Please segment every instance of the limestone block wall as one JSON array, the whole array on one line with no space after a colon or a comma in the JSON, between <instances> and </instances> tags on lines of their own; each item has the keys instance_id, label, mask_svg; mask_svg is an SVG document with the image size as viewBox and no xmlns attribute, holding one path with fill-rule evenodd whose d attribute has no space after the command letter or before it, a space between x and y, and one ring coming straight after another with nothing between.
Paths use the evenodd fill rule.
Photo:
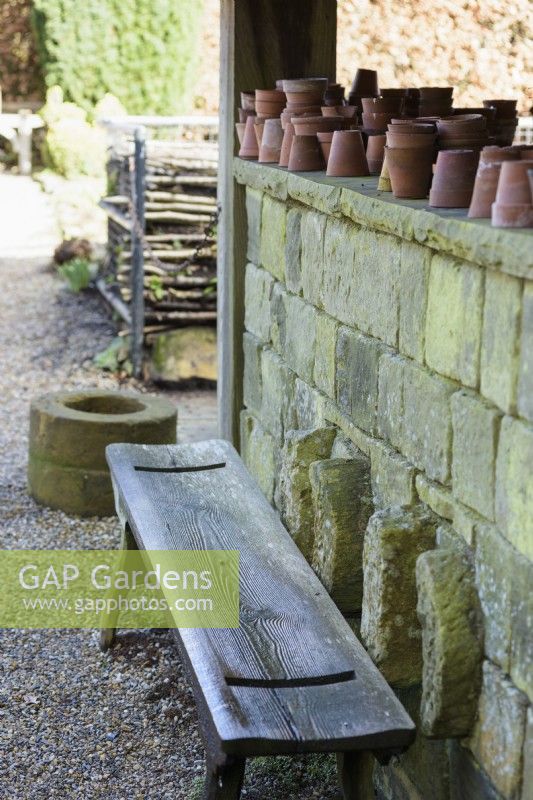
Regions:
<instances>
[{"instance_id":1,"label":"limestone block wall","mask_svg":"<svg viewBox=\"0 0 533 800\"><path fill-rule=\"evenodd\" d=\"M374 779L380 800L476 800L480 798L529 799L533 790L533 667L531 631L533 610L533 236L528 232L510 232L425 210L423 201L399 203L377 194L372 180L317 179L235 160L236 179L246 185L248 248L245 270L244 397L241 446L243 458L337 604L351 619L369 652L419 726L414 747L389 767L375 766Z\"/></svg>"}]
</instances>

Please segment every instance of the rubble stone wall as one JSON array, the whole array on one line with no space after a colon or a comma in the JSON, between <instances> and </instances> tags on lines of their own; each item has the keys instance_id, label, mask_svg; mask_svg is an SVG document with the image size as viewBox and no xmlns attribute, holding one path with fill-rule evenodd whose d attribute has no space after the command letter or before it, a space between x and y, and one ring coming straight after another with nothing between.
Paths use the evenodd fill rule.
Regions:
<instances>
[{"instance_id":1,"label":"rubble stone wall","mask_svg":"<svg viewBox=\"0 0 533 800\"><path fill-rule=\"evenodd\" d=\"M245 270L244 397L241 448L245 461L339 607L352 621L368 651L418 725L416 744L392 766L375 768L374 779L381 800L406 798L526 800L533 784L532 730L533 662L531 650L533 529L533 242L532 232L508 232L425 210L423 201L400 203L378 197L369 180L322 180L235 160L236 179L247 186L248 248Z\"/></svg>"}]
</instances>

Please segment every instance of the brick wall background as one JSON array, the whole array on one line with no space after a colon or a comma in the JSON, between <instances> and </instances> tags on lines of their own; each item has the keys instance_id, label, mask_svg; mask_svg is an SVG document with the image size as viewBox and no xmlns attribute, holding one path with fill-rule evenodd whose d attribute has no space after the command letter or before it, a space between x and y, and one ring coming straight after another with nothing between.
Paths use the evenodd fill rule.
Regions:
<instances>
[{"instance_id":1,"label":"brick wall background","mask_svg":"<svg viewBox=\"0 0 533 800\"><path fill-rule=\"evenodd\" d=\"M246 165L247 174L260 176L247 187L248 235L246 286L244 409L242 413L242 451L247 464L340 608L352 619L370 653L419 726L417 742L395 765L375 769L380 798L528 800L533 783L531 741L533 682L531 650L533 526L533 280L521 277L520 263L497 263L496 249L473 245L443 240L438 230L422 235L432 246L415 242L416 229L405 223L402 236L388 234L385 217L377 230L359 223L373 201L353 192L352 213L333 187L291 177L293 190L287 198L287 175L271 169ZM504 247L510 234L469 226ZM402 229L395 204L381 204L395 227ZM450 254L452 249L468 254L469 261Z\"/></svg>"}]
</instances>

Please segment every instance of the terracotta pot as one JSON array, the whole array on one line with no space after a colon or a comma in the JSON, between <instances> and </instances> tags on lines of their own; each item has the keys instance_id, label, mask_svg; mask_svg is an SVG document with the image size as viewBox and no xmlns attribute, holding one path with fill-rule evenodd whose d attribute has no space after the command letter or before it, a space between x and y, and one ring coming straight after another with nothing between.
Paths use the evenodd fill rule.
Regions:
<instances>
[{"instance_id":1,"label":"terracotta pot","mask_svg":"<svg viewBox=\"0 0 533 800\"><path fill-rule=\"evenodd\" d=\"M241 146L243 141L246 124L245 122L240 122L235 124L236 131L239 143L240 147Z\"/></svg>"},{"instance_id":2,"label":"terracotta pot","mask_svg":"<svg viewBox=\"0 0 533 800\"><path fill-rule=\"evenodd\" d=\"M438 155L434 175L429 201L429 205L435 207L465 208L469 207L472 197L477 166L478 156L472 149L466 150L454 150L440 151Z\"/></svg>"},{"instance_id":3,"label":"terracotta pot","mask_svg":"<svg viewBox=\"0 0 533 800\"><path fill-rule=\"evenodd\" d=\"M398 97L407 98L410 90L408 89L397 87L399 88L384 88L380 89L380 95L383 97L389 97L393 96Z\"/></svg>"},{"instance_id":4,"label":"terracotta pot","mask_svg":"<svg viewBox=\"0 0 533 800\"><path fill-rule=\"evenodd\" d=\"M317 78L283 79L283 89L285 93L291 92L320 91L323 95L327 89L329 84L329 79L322 77Z\"/></svg>"},{"instance_id":5,"label":"terracotta pot","mask_svg":"<svg viewBox=\"0 0 533 800\"><path fill-rule=\"evenodd\" d=\"M487 125L495 119L496 115L496 109L490 106L489 107L463 108L453 107L453 116L461 116L474 114L483 116L487 120Z\"/></svg>"},{"instance_id":6,"label":"terracotta pot","mask_svg":"<svg viewBox=\"0 0 533 800\"><path fill-rule=\"evenodd\" d=\"M507 161L502 164L499 182L495 201L497 205L511 205L532 204L532 199L528 177L528 170L533 169L533 161L518 160L516 161Z\"/></svg>"},{"instance_id":7,"label":"terracotta pot","mask_svg":"<svg viewBox=\"0 0 533 800\"><path fill-rule=\"evenodd\" d=\"M278 163L280 158L281 149L283 137L283 132L280 118L276 119L270 119L265 121L262 138L259 150L259 162L264 163Z\"/></svg>"},{"instance_id":8,"label":"terracotta pot","mask_svg":"<svg viewBox=\"0 0 533 800\"><path fill-rule=\"evenodd\" d=\"M323 106L321 109L323 116L341 116L345 118L352 119L356 119L357 115L357 107L350 105L341 106L337 105L338 106Z\"/></svg>"},{"instance_id":9,"label":"terracotta pot","mask_svg":"<svg viewBox=\"0 0 533 800\"><path fill-rule=\"evenodd\" d=\"M321 116L314 117L293 117L291 121L295 128L295 134L299 136L304 135L315 135L320 131L331 131L336 130L345 125L345 118L338 116L325 117Z\"/></svg>"},{"instance_id":10,"label":"terracotta pot","mask_svg":"<svg viewBox=\"0 0 533 800\"><path fill-rule=\"evenodd\" d=\"M392 192L392 186L391 184L387 161L387 152L385 148L383 163L378 183L378 191Z\"/></svg>"},{"instance_id":11,"label":"terracotta pot","mask_svg":"<svg viewBox=\"0 0 533 800\"><path fill-rule=\"evenodd\" d=\"M473 115L465 115L448 117L438 120L436 124L439 135L442 136L453 134L475 133L486 132L486 119L481 115Z\"/></svg>"},{"instance_id":12,"label":"terracotta pot","mask_svg":"<svg viewBox=\"0 0 533 800\"><path fill-rule=\"evenodd\" d=\"M378 73L374 70L359 68L357 71L354 78L350 92L350 96L365 97L374 97L379 95L378 80Z\"/></svg>"},{"instance_id":13,"label":"terracotta pot","mask_svg":"<svg viewBox=\"0 0 533 800\"><path fill-rule=\"evenodd\" d=\"M376 134L368 137L366 152L366 154L369 170L371 174L379 174L382 168L384 156L384 149L386 142L386 134Z\"/></svg>"},{"instance_id":14,"label":"terracotta pot","mask_svg":"<svg viewBox=\"0 0 533 800\"><path fill-rule=\"evenodd\" d=\"M337 83L338 84L329 84L324 95L324 102L326 106L338 106L344 104L344 95L345 91L343 86Z\"/></svg>"},{"instance_id":15,"label":"terracotta pot","mask_svg":"<svg viewBox=\"0 0 533 800\"><path fill-rule=\"evenodd\" d=\"M360 131L342 131L336 130L333 136L327 170L327 175L331 177L356 177L369 175L369 171L362 137Z\"/></svg>"},{"instance_id":16,"label":"terracotta pot","mask_svg":"<svg viewBox=\"0 0 533 800\"><path fill-rule=\"evenodd\" d=\"M517 100L495 99L497 100L483 100L483 107L492 107L496 108L496 115L497 119L505 119L514 118L516 115L516 110Z\"/></svg>"},{"instance_id":17,"label":"terracotta pot","mask_svg":"<svg viewBox=\"0 0 533 800\"><path fill-rule=\"evenodd\" d=\"M243 110L255 111L255 91L244 91L240 93L241 101L241 106Z\"/></svg>"},{"instance_id":18,"label":"terracotta pot","mask_svg":"<svg viewBox=\"0 0 533 800\"><path fill-rule=\"evenodd\" d=\"M256 92L255 108L258 115L272 115L279 116L286 105L286 97L284 92L276 90L258 90Z\"/></svg>"},{"instance_id":19,"label":"terracotta pot","mask_svg":"<svg viewBox=\"0 0 533 800\"><path fill-rule=\"evenodd\" d=\"M398 133L431 135L434 137L436 134L436 129L433 124L415 123L417 122L407 120L396 123L392 122L388 124L388 131Z\"/></svg>"},{"instance_id":20,"label":"terracotta pot","mask_svg":"<svg viewBox=\"0 0 533 800\"><path fill-rule=\"evenodd\" d=\"M393 115L389 113L368 113L364 112L362 116L363 125L368 132L379 132L377 133L385 132L388 124L391 120Z\"/></svg>"},{"instance_id":21,"label":"terracotta pot","mask_svg":"<svg viewBox=\"0 0 533 800\"><path fill-rule=\"evenodd\" d=\"M468 218L490 218L492 205L495 201L498 181L501 168L501 162L480 162L476 175L473 193L468 213Z\"/></svg>"},{"instance_id":22,"label":"terracotta pot","mask_svg":"<svg viewBox=\"0 0 533 800\"><path fill-rule=\"evenodd\" d=\"M392 148L387 146L386 149L388 170L394 196L399 198L422 199L427 197L431 182L433 154L431 150L425 149L403 148Z\"/></svg>"},{"instance_id":23,"label":"terracotta pot","mask_svg":"<svg viewBox=\"0 0 533 800\"><path fill-rule=\"evenodd\" d=\"M434 134L420 133L405 133L389 130L386 135L387 145L393 148L398 148L421 149L427 148L434 149L436 136Z\"/></svg>"},{"instance_id":24,"label":"terracotta pot","mask_svg":"<svg viewBox=\"0 0 533 800\"><path fill-rule=\"evenodd\" d=\"M294 135L294 127L290 121L285 124L284 133L280 154L279 162L279 166L284 167L288 166L292 142Z\"/></svg>"},{"instance_id":25,"label":"terracotta pot","mask_svg":"<svg viewBox=\"0 0 533 800\"><path fill-rule=\"evenodd\" d=\"M419 87L420 97L422 101L432 99L447 100L451 99L453 95L454 87Z\"/></svg>"},{"instance_id":26,"label":"terracotta pot","mask_svg":"<svg viewBox=\"0 0 533 800\"><path fill-rule=\"evenodd\" d=\"M320 146L324 160L327 166L329 158L334 131L329 132L318 132L317 136Z\"/></svg>"},{"instance_id":27,"label":"terracotta pot","mask_svg":"<svg viewBox=\"0 0 533 800\"><path fill-rule=\"evenodd\" d=\"M321 110L320 106L310 106L308 107L304 107L296 111L287 107L280 116L282 123L289 121L294 117L311 116L318 116L321 114Z\"/></svg>"},{"instance_id":28,"label":"terracotta pot","mask_svg":"<svg viewBox=\"0 0 533 800\"><path fill-rule=\"evenodd\" d=\"M386 97L363 97L361 100L363 112L365 114L380 113L394 114L401 113L403 106L403 97L391 96Z\"/></svg>"},{"instance_id":29,"label":"terracotta pot","mask_svg":"<svg viewBox=\"0 0 533 800\"><path fill-rule=\"evenodd\" d=\"M323 104L323 93L319 90L308 90L310 91L290 92L286 92L287 102L287 107L294 110L297 110L303 107L310 106L316 106L320 108Z\"/></svg>"},{"instance_id":30,"label":"terracotta pot","mask_svg":"<svg viewBox=\"0 0 533 800\"><path fill-rule=\"evenodd\" d=\"M495 202L492 207L491 223L493 227L516 228L533 228L533 204L499 205Z\"/></svg>"},{"instance_id":31,"label":"terracotta pot","mask_svg":"<svg viewBox=\"0 0 533 800\"><path fill-rule=\"evenodd\" d=\"M518 160L520 153L509 148L503 148L496 146L485 146L480 153L480 162L485 163L499 163L510 160Z\"/></svg>"},{"instance_id":32,"label":"terracotta pot","mask_svg":"<svg viewBox=\"0 0 533 800\"><path fill-rule=\"evenodd\" d=\"M254 120L254 130L258 147L258 156L259 154L259 149L261 145L262 138L264 130L264 125L266 120L260 119L256 117Z\"/></svg>"},{"instance_id":33,"label":"terracotta pot","mask_svg":"<svg viewBox=\"0 0 533 800\"><path fill-rule=\"evenodd\" d=\"M245 123L248 117L251 116L255 116L256 114L255 110L248 110L239 108L238 110L239 122L241 123Z\"/></svg>"},{"instance_id":34,"label":"terracotta pot","mask_svg":"<svg viewBox=\"0 0 533 800\"><path fill-rule=\"evenodd\" d=\"M288 169L292 171L316 171L324 169L325 164L317 137L306 135L297 135L295 134L293 138L288 165Z\"/></svg>"},{"instance_id":35,"label":"terracotta pot","mask_svg":"<svg viewBox=\"0 0 533 800\"><path fill-rule=\"evenodd\" d=\"M250 116L246 121L243 139L239 153L239 157L252 160L257 160L259 152L258 142L256 137L254 123L256 118L254 116Z\"/></svg>"}]
</instances>

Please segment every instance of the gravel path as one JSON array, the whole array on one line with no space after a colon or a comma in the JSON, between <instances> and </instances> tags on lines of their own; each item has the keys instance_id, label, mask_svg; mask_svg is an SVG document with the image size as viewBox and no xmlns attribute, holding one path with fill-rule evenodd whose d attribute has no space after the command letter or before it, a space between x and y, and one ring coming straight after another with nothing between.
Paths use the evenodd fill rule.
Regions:
<instances>
[{"instance_id":1,"label":"gravel path","mask_svg":"<svg viewBox=\"0 0 533 800\"><path fill-rule=\"evenodd\" d=\"M169 634L164 631L121 631L114 649L104 656L98 649L95 631L0 631L0 800L94 800L195 800L199 798L204 759L193 700ZM29 399L40 393L61 388L100 387L117 388L117 379L95 369L91 358L109 344L115 330L97 294L70 294L46 266L57 235L47 199L30 180L0 176L0 209L9 206L9 216L0 227L0 461L0 548L107 548L119 545L119 530L114 518L85 520L40 507L25 493ZM248 800L330 800L336 796L331 758L293 759L257 759L250 763L242 796ZM213 392L165 393L178 403L180 440L193 440L216 434L216 406ZM145 389L129 380L124 388Z\"/></svg>"}]
</instances>

